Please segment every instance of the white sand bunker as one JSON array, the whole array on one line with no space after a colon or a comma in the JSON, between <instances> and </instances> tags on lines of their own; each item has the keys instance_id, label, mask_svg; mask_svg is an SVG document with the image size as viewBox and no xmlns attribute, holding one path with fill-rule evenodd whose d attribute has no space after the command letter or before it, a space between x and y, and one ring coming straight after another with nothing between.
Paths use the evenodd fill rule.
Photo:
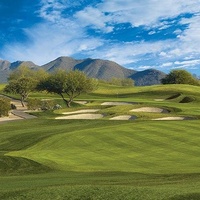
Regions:
<instances>
[{"instance_id":1,"label":"white sand bunker","mask_svg":"<svg viewBox=\"0 0 200 200\"><path fill-rule=\"evenodd\" d=\"M191 120L195 118L187 117L165 117L161 118L153 119L154 120Z\"/></svg>"},{"instance_id":2,"label":"white sand bunker","mask_svg":"<svg viewBox=\"0 0 200 200\"><path fill-rule=\"evenodd\" d=\"M115 116L117 117L110 118L110 120L131 120L136 119L136 116L126 115L121 115L119 116Z\"/></svg>"},{"instance_id":3,"label":"white sand bunker","mask_svg":"<svg viewBox=\"0 0 200 200\"><path fill-rule=\"evenodd\" d=\"M68 116L58 117L55 119L98 119L103 118L103 115L101 114L80 114L78 115L70 115Z\"/></svg>"},{"instance_id":4,"label":"white sand bunker","mask_svg":"<svg viewBox=\"0 0 200 200\"><path fill-rule=\"evenodd\" d=\"M105 102L100 105L129 105L133 103L123 102Z\"/></svg>"},{"instance_id":5,"label":"white sand bunker","mask_svg":"<svg viewBox=\"0 0 200 200\"><path fill-rule=\"evenodd\" d=\"M142 108L138 108L130 110L130 111L135 112L145 112L160 113L169 113L169 111L164 109L153 107L140 107Z\"/></svg>"},{"instance_id":6,"label":"white sand bunker","mask_svg":"<svg viewBox=\"0 0 200 200\"><path fill-rule=\"evenodd\" d=\"M164 99L153 99L156 101L164 101Z\"/></svg>"},{"instance_id":7,"label":"white sand bunker","mask_svg":"<svg viewBox=\"0 0 200 200\"><path fill-rule=\"evenodd\" d=\"M89 103L86 101L74 101L75 103L82 104L83 105Z\"/></svg>"},{"instance_id":8,"label":"white sand bunker","mask_svg":"<svg viewBox=\"0 0 200 200\"><path fill-rule=\"evenodd\" d=\"M74 111L70 112L65 112L61 114L69 115L67 114L73 114L86 113L93 113L99 111L99 109L85 109L83 110Z\"/></svg>"}]
</instances>

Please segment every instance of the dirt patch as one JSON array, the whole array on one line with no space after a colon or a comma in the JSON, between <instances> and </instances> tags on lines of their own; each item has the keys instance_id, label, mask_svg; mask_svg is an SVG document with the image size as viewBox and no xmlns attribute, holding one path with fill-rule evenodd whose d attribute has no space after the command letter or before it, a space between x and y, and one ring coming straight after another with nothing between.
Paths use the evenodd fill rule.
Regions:
<instances>
[{"instance_id":1,"label":"dirt patch","mask_svg":"<svg viewBox=\"0 0 200 200\"><path fill-rule=\"evenodd\" d=\"M101 114L81 114L77 115L70 115L61 117L57 117L54 119L92 119L90 120L94 119L98 119L103 118L103 115Z\"/></svg>"},{"instance_id":2,"label":"dirt patch","mask_svg":"<svg viewBox=\"0 0 200 200\"><path fill-rule=\"evenodd\" d=\"M138 108L130 110L132 112L145 112L160 113L169 113L169 111L165 109L154 107L140 107L142 108Z\"/></svg>"},{"instance_id":3,"label":"dirt patch","mask_svg":"<svg viewBox=\"0 0 200 200\"><path fill-rule=\"evenodd\" d=\"M87 113L93 113L99 111L99 109L86 109L82 110L75 111L69 112L65 112L61 114L69 115L72 114Z\"/></svg>"}]
</instances>

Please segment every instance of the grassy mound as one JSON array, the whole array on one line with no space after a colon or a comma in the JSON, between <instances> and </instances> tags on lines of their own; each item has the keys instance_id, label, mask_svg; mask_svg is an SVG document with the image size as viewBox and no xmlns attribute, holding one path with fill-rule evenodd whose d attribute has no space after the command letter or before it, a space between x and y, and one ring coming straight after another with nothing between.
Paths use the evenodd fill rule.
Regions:
<instances>
[{"instance_id":1,"label":"grassy mound","mask_svg":"<svg viewBox=\"0 0 200 200\"><path fill-rule=\"evenodd\" d=\"M44 166L41 164L31 160L24 158L16 157L4 156L0 156L0 175L16 175L31 174L42 173L46 173L52 171L49 167Z\"/></svg>"}]
</instances>

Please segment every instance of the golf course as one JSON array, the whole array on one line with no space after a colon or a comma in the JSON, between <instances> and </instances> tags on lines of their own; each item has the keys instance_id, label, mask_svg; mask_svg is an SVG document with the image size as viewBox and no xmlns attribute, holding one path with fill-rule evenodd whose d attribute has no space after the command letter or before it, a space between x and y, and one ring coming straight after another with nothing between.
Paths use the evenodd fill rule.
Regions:
<instances>
[{"instance_id":1,"label":"golf course","mask_svg":"<svg viewBox=\"0 0 200 200\"><path fill-rule=\"evenodd\" d=\"M144 86L116 86L104 83L100 83L97 89L91 93L81 95L73 102L71 107L67 108L62 100L58 95L44 92L31 93L29 98L53 100L63 107L59 109L43 111L24 110L24 112L34 117L25 119L0 122L0 199L18 200L30 200L34 199L43 200L143 200L200 200L200 86L175 84ZM10 98L19 99L17 95L8 94ZM0 87L0 93L3 94L3 83Z\"/></svg>"}]
</instances>

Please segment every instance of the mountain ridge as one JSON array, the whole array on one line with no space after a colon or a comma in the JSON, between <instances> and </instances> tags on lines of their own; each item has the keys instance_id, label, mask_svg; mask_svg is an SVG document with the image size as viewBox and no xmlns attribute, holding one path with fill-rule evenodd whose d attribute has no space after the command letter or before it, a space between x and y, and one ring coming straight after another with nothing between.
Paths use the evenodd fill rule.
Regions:
<instances>
[{"instance_id":1,"label":"mountain ridge","mask_svg":"<svg viewBox=\"0 0 200 200\"><path fill-rule=\"evenodd\" d=\"M0 60L0 83L7 83L7 78L12 71L23 65L27 66L32 69L36 69L41 68L50 73L58 69L62 69L67 71L74 70L79 70L84 72L90 77L104 80L108 80L114 77L123 79L126 78L130 78L134 80L136 85L140 86L141 85L150 85L161 84L160 80L166 76L166 74L158 70L154 69L150 69L142 71L138 71L131 69L126 68L113 61L98 59L87 58L85 59L75 59L71 57L61 56L41 66L37 65L31 61L17 61L12 63L8 61L4 60Z\"/></svg>"}]
</instances>

